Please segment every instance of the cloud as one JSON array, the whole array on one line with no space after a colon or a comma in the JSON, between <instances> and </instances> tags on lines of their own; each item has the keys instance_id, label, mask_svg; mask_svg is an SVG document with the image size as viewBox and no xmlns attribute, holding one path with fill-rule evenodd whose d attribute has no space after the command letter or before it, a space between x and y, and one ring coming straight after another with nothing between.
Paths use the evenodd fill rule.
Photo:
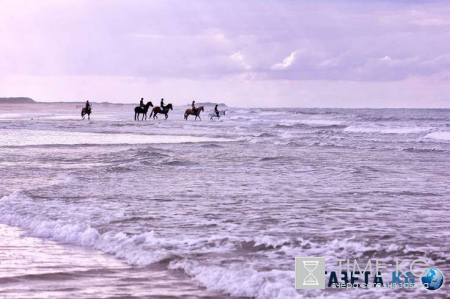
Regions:
<instances>
[{"instance_id":1,"label":"cloud","mask_svg":"<svg viewBox=\"0 0 450 299\"><path fill-rule=\"evenodd\" d=\"M246 70L250 70L251 68L251 67L246 61L241 51L238 51L230 56L231 59L235 61L239 62L240 65Z\"/></svg>"},{"instance_id":2,"label":"cloud","mask_svg":"<svg viewBox=\"0 0 450 299\"><path fill-rule=\"evenodd\" d=\"M62 2L49 0L23 7L20 0L5 0L0 3L0 22L6 30L0 30L0 65L0 74L35 75L93 75L192 78L216 78L243 75L250 70L257 75L250 78L301 80L400 80L411 76L436 74L443 70L439 65L423 62L436 60L450 52L450 31L446 23L450 5L439 2L433 4L381 1L356 2L344 1L338 5L331 1L266 1L262 4L258 1L186 1L182 3L170 1L133 2L73 1ZM385 74L380 70L383 65L393 67L410 66L410 73L404 68L396 74ZM386 56L391 57L390 61L375 61Z\"/></svg>"},{"instance_id":3,"label":"cloud","mask_svg":"<svg viewBox=\"0 0 450 299\"><path fill-rule=\"evenodd\" d=\"M419 61L419 57L415 56L416 57L409 57L402 59L394 59L389 56L385 56L379 59L379 61L383 64L392 67L396 67L407 66L412 65Z\"/></svg>"},{"instance_id":4,"label":"cloud","mask_svg":"<svg viewBox=\"0 0 450 299\"><path fill-rule=\"evenodd\" d=\"M298 51L293 51L290 55L285 58L284 59L281 63L278 63L271 66L271 69L274 70L280 70L287 69L292 66L293 63L295 62Z\"/></svg>"}]
</instances>

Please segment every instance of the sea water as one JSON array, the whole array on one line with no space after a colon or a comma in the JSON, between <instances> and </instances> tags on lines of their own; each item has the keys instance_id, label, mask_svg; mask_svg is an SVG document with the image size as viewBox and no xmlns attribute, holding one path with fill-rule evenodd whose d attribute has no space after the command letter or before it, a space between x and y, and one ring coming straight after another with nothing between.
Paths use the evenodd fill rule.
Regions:
<instances>
[{"instance_id":1,"label":"sea water","mask_svg":"<svg viewBox=\"0 0 450 299\"><path fill-rule=\"evenodd\" d=\"M227 298L232 297L259 298L343 298L404 297L425 298L431 294L423 289L406 290L376 289L299 291L294 288L294 257L324 256L329 264L338 259L424 259L444 273L450 273L450 230L448 180L450 173L450 110L380 109L257 109L228 108L224 117L210 121L208 115L212 107L206 109L201 120L183 119L184 107L175 107L166 121L161 114L157 120L134 121L134 105L94 104L91 119L81 120L80 107L72 104L0 105L0 298L106 298L115 296L134 296L144 298ZM432 295L444 299L449 290L445 284L443 289Z\"/></svg>"}]
</instances>

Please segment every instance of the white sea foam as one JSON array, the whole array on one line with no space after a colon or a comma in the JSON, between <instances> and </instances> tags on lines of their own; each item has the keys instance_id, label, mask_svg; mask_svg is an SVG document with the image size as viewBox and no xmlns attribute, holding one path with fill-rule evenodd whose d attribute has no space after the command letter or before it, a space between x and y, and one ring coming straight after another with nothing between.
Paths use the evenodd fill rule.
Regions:
<instances>
[{"instance_id":1,"label":"white sea foam","mask_svg":"<svg viewBox=\"0 0 450 299\"><path fill-rule=\"evenodd\" d=\"M300 120L283 120L278 124L281 125L286 126L305 125L313 127L319 127L336 126L340 126L346 124L342 121L335 120L319 119L304 119Z\"/></svg>"},{"instance_id":2,"label":"white sea foam","mask_svg":"<svg viewBox=\"0 0 450 299\"><path fill-rule=\"evenodd\" d=\"M393 127L392 128L386 127L364 127L354 126L350 126L346 128L343 130L347 132L364 133L371 133L392 134L412 134L430 131L431 129L432 128L426 127L401 127L397 128Z\"/></svg>"},{"instance_id":3,"label":"white sea foam","mask_svg":"<svg viewBox=\"0 0 450 299\"><path fill-rule=\"evenodd\" d=\"M260 112L259 115L262 116L278 115L284 115L285 113L286 112L276 111L278 112L272 111L263 111L265 112Z\"/></svg>"},{"instance_id":4,"label":"white sea foam","mask_svg":"<svg viewBox=\"0 0 450 299\"><path fill-rule=\"evenodd\" d=\"M286 237L282 239L266 236L261 236L254 238L244 238L227 235L214 235L209 237L191 238L166 238L158 236L152 231L136 235L129 236L121 232L109 232L101 233L73 211L62 202L58 200L47 202L36 201L24 195L20 192L15 192L0 199L0 222L26 229L32 236L51 239L57 241L91 247L113 254L127 261L129 264L143 266L154 263L166 258L171 254L182 254L185 250L203 252L210 252L236 249L237 244L245 242L255 242L255 246L263 245L276 247L289 241ZM55 219L53 213L64 208L68 214ZM166 251L164 247L171 247L171 251ZM152 246L159 250L149 251ZM89 215L82 215L88 219Z\"/></svg>"},{"instance_id":5,"label":"white sea foam","mask_svg":"<svg viewBox=\"0 0 450 299\"><path fill-rule=\"evenodd\" d=\"M23 117L23 114L15 113L1 113L0 115L0 119L8 119L6 120L13 119Z\"/></svg>"},{"instance_id":6,"label":"white sea foam","mask_svg":"<svg viewBox=\"0 0 450 299\"><path fill-rule=\"evenodd\" d=\"M284 271L276 270L260 272L255 270L251 266L243 268L241 265L232 265L228 267L203 265L194 261L183 260L170 262L169 269L181 269L194 278L199 281L209 289L228 293L234 296L246 296L264 299L269 298L277 299L286 298L303 298L295 290L292 286L294 285L294 271Z\"/></svg>"},{"instance_id":7,"label":"white sea foam","mask_svg":"<svg viewBox=\"0 0 450 299\"><path fill-rule=\"evenodd\" d=\"M230 139L192 136L160 135L117 134L86 133L84 132L71 132L40 130L18 130L2 129L0 133L3 137L0 141L0 146L19 146L42 145L68 145L91 144L150 144L173 143L202 142L223 142L230 141Z\"/></svg>"},{"instance_id":8,"label":"white sea foam","mask_svg":"<svg viewBox=\"0 0 450 299\"><path fill-rule=\"evenodd\" d=\"M108 232L102 233L85 222L76 223L61 219L53 220L39 212L44 206L49 207L48 203L37 202L19 192L0 198L0 221L9 225L16 226L26 229L33 236L52 239L56 241L90 247L104 251L124 260L131 265L144 266L169 258L173 254L182 254L176 249L187 250L191 252L212 252L235 249L235 244L253 241L255 246L263 245L277 247L292 241L287 238L279 238L268 236L258 236L254 238L239 238L228 236L212 236L208 238L188 239L190 238L170 239L159 237L152 231L136 235L128 236L122 232ZM237 264L226 267L211 265L202 265L197 261L183 260L171 261L169 269L181 269L211 290L221 291L238 296L246 296L258 298L300 298L299 294L292 288L294 281L294 272L275 270L269 271L259 271L250 267L243 269L241 265ZM55 207L59 204L53 203Z\"/></svg>"},{"instance_id":9,"label":"white sea foam","mask_svg":"<svg viewBox=\"0 0 450 299\"><path fill-rule=\"evenodd\" d=\"M255 238L255 246L264 245L267 247L278 247L282 245L290 242L290 239L288 238L278 238L273 236L269 236L265 235L267 236L259 236Z\"/></svg>"},{"instance_id":10,"label":"white sea foam","mask_svg":"<svg viewBox=\"0 0 450 299\"><path fill-rule=\"evenodd\" d=\"M428 134L423 138L425 139L429 139L445 141L450 141L450 132L433 132Z\"/></svg>"},{"instance_id":11,"label":"white sea foam","mask_svg":"<svg viewBox=\"0 0 450 299\"><path fill-rule=\"evenodd\" d=\"M43 209L53 211L65 203L54 201L53 203L36 201L17 191L0 199L0 222L25 229L33 236L52 239L56 241L90 247L109 253L131 265L144 266L170 258L183 257L186 253L190 255L220 253L234 251L240 248L244 243L252 243L255 248L262 245L267 248L272 247L270 251L262 250L265 258L275 261L281 255L289 257L293 261L294 257L307 255L332 257L349 256L362 257L366 251L380 251L395 252L403 248L394 244L387 247L378 244L364 245L352 237L345 239L335 239L325 244L316 244L301 238L294 239L267 235L260 235L253 237L235 237L228 235L215 235L208 237L190 238L192 237L167 238L159 236L153 231L132 235L128 235L123 232L110 232L101 233L86 222L71 218L57 219L42 213ZM175 258L169 264L169 269L181 269L210 290L225 292L235 296L246 296L260 299L285 298L303 298L293 287L294 283L294 271L277 269L267 270L258 269L258 262L246 263L247 267L242 267L242 262L227 263L223 265L219 259L214 262L202 263L202 261L184 258Z\"/></svg>"},{"instance_id":12,"label":"white sea foam","mask_svg":"<svg viewBox=\"0 0 450 299\"><path fill-rule=\"evenodd\" d=\"M40 204L25 196L18 192L16 192L0 199L0 221L6 224L23 228L29 231L32 236L51 239L57 241L91 247L113 254L117 257L123 259L129 264L143 266L159 261L169 256L162 247L159 251L152 251L144 250L143 247L153 244L159 244L165 240L156 238L153 231L129 237L123 233L106 232L102 234L96 229L84 222L79 222L75 223L68 220L64 220L60 219L54 220L48 218L44 215L40 215L24 214L28 211L39 211Z\"/></svg>"}]
</instances>

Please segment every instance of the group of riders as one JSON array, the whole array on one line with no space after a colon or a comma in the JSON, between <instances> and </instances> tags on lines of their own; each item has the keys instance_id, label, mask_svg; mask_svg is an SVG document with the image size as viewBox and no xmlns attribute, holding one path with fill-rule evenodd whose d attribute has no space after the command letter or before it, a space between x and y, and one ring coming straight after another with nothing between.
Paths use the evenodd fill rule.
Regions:
<instances>
[{"instance_id":1,"label":"group of riders","mask_svg":"<svg viewBox=\"0 0 450 299\"><path fill-rule=\"evenodd\" d=\"M192 101L192 105L191 103L192 109L195 115L197 115L197 109L195 105L195 101ZM164 99L165 98L162 98L160 104L160 108L163 112L165 110ZM144 99L145 98L141 98L140 102L140 106L143 110L145 108ZM218 118L220 115L219 116L218 104L216 104L214 110L214 111ZM87 103L88 105L88 102Z\"/></svg>"},{"instance_id":2,"label":"group of riders","mask_svg":"<svg viewBox=\"0 0 450 299\"><path fill-rule=\"evenodd\" d=\"M82 111L82 117L85 114L89 114L88 115L91 113L91 105L89 101L87 99L85 106L84 113ZM198 115L198 109L195 105L195 101L192 101L192 104L191 104L194 115ZM160 102L160 107L161 111L165 112L166 107L164 104L164 98L162 98ZM215 115L219 118L220 116L220 112L218 109L218 104L216 104L214 110ZM139 106L140 108L145 109L144 98L141 98ZM171 106L170 103L169 106ZM201 108L203 107L201 106L200 106Z\"/></svg>"}]
</instances>

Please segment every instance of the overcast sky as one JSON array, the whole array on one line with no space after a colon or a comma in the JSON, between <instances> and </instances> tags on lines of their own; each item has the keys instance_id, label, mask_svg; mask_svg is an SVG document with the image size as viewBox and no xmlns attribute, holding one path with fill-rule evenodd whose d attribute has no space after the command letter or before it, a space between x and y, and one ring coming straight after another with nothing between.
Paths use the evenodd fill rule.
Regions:
<instances>
[{"instance_id":1,"label":"overcast sky","mask_svg":"<svg viewBox=\"0 0 450 299\"><path fill-rule=\"evenodd\" d=\"M450 1L330 1L210 0L83 1L79 0L45 1L0 0L0 96L28 96L39 101L69 101L82 100L138 103L140 98L159 102L161 97L175 104L184 104L193 100L201 101L224 102L232 106L253 107L450 107Z\"/></svg>"}]
</instances>

